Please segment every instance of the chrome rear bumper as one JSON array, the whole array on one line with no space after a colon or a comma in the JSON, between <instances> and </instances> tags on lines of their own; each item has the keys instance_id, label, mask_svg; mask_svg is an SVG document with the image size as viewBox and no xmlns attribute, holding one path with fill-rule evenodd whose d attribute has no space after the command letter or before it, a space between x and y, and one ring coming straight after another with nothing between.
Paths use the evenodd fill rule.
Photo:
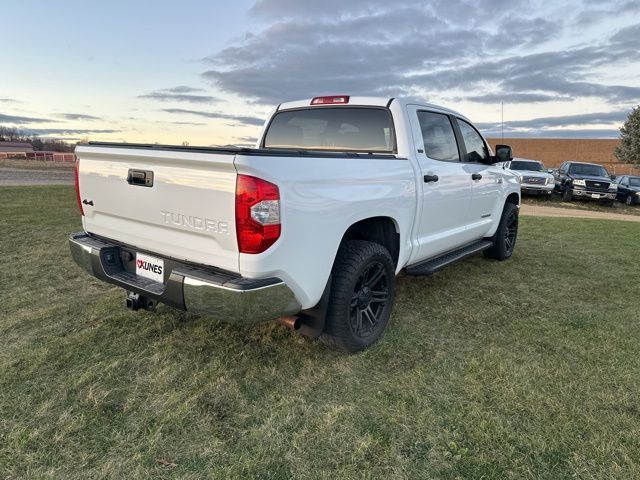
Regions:
<instances>
[{"instance_id":1,"label":"chrome rear bumper","mask_svg":"<svg viewBox=\"0 0 640 480\"><path fill-rule=\"evenodd\" d=\"M164 283L159 283L137 276L134 267L136 250L131 247L94 237L83 232L73 234L68 238L72 257L77 264L94 277L179 309L210 316L227 323L242 324L256 323L298 313L301 308L293 293L281 279L273 277L264 279L248 279L233 273L213 268L193 266L176 260L164 258L165 266ZM161 258L162 256L149 252L145 252Z\"/></svg>"}]
</instances>

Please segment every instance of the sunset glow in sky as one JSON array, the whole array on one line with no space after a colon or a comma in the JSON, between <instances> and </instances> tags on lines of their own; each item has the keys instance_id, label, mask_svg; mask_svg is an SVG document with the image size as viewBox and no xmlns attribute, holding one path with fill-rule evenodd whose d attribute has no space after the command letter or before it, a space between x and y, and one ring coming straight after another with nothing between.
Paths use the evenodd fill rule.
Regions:
<instances>
[{"instance_id":1,"label":"sunset glow in sky","mask_svg":"<svg viewBox=\"0 0 640 480\"><path fill-rule=\"evenodd\" d=\"M0 75L0 125L13 126L44 137L141 142L180 143L187 140L191 145L250 144L256 137L264 119L275 103L326 94L411 96L459 110L479 124L488 136L499 132L501 101L505 103L505 136L588 137L615 137L630 108L640 103L640 1L549 2L492 0L482 2L449 0L423 2L370 0L366 1L238 0L231 2L195 1L115 1L105 2L1 0L4 45Z\"/></svg>"}]
</instances>

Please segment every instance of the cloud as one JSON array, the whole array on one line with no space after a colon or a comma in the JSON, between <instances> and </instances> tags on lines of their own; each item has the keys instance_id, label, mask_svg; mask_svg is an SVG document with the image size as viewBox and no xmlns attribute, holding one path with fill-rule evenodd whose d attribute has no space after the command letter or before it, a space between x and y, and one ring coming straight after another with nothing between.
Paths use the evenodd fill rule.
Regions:
<instances>
[{"instance_id":1,"label":"cloud","mask_svg":"<svg viewBox=\"0 0 640 480\"><path fill-rule=\"evenodd\" d=\"M566 109L569 102L582 107L584 100L611 105L611 111L566 117L545 116L522 122L518 131L533 135L581 136L585 132L612 137L618 131L579 128L624 121L621 111L640 101L640 86L637 73L640 63L640 22L631 24L640 4L629 0L573 1L559 4L501 0L474 2L463 0L434 0L427 2L397 0L390 4L387 0L302 2L298 0L256 0L249 13L264 26L239 37L232 44L206 57L203 78L221 90L261 105L328 94L407 96L427 100L434 98L481 103L548 104L550 108ZM614 15L621 21L611 22Z\"/></svg>"},{"instance_id":2,"label":"cloud","mask_svg":"<svg viewBox=\"0 0 640 480\"><path fill-rule=\"evenodd\" d=\"M254 99L263 104L272 104L293 99L340 92L381 95L424 95L431 90L431 85L419 82L419 76L427 72L443 71L452 74L462 65L481 59L481 64L491 55L509 51L518 46L544 43L559 27L557 23L542 17L522 18L514 14L499 20L520 26L510 29L507 40L494 22L480 23L485 7L476 7L465 2L434 2L430 8L400 1L388 7L388 2L322 2L322 10L331 14L315 16L313 7L304 15L296 5L304 2L265 0L256 3L253 10L263 15L268 11L275 17L287 10L289 16L282 20L276 20L263 30L250 35L208 57L204 62L211 67L202 76L222 90ZM466 15L448 19L443 12L451 16L464 6Z\"/></svg>"},{"instance_id":3,"label":"cloud","mask_svg":"<svg viewBox=\"0 0 640 480\"><path fill-rule=\"evenodd\" d=\"M636 1L615 1L613 2L598 2L599 7L593 8L589 8L578 13L575 19L575 24L582 28L598 24L616 17L618 18L622 15L632 15L640 12L640 4Z\"/></svg>"},{"instance_id":4,"label":"cloud","mask_svg":"<svg viewBox=\"0 0 640 480\"><path fill-rule=\"evenodd\" d=\"M531 130L522 130L514 129L512 130L504 130L505 142L510 138L583 138L587 139L592 138L609 138L613 139L619 137L619 130L615 129L553 129ZM501 138L501 131L497 130L482 131L485 138Z\"/></svg>"},{"instance_id":5,"label":"cloud","mask_svg":"<svg viewBox=\"0 0 640 480\"><path fill-rule=\"evenodd\" d=\"M501 94L497 93L491 93L480 95L454 98L456 101L463 100L479 103L498 103L503 102L512 104L521 103L538 103L554 101L569 101L572 99L567 96L563 96L535 93L505 93Z\"/></svg>"},{"instance_id":6,"label":"cloud","mask_svg":"<svg viewBox=\"0 0 640 480\"><path fill-rule=\"evenodd\" d=\"M263 126L265 119L257 117L229 114L218 112L209 112L192 110L169 108L162 111L173 114L185 114L198 116L206 118L215 119L233 120L238 123L255 126Z\"/></svg>"},{"instance_id":7,"label":"cloud","mask_svg":"<svg viewBox=\"0 0 640 480\"><path fill-rule=\"evenodd\" d=\"M624 122L628 115L629 111L616 111L612 112L601 112L585 114L560 116L535 118L528 120L521 120L505 122L505 129L548 129L554 127L566 127L582 125L597 125L616 124ZM477 123L476 126L482 130L498 130L501 124L497 122L495 123Z\"/></svg>"},{"instance_id":8,"label":"cloud","mask_svg":"<svg viewBox=\"0 0 640 480\"><path fill-rule=\"evenodd\" d=\"M169 122L176 125L183 125L198 126L202 126L207 125L206 123L202 122L193 122L179 121L175 121L173 122Z\"/></svg>"},{"instance_id":9,"label":"cloud","mask_svg":"<svg viewBox=\"0 0 640 480\"><path fill-rule=\"evenodd\" d=\"M169 102L173 101L178 102L182 102L202 104L218 102L219 100L212 96L195 94L193 93L203 91L202 89L185 86L178 86L170 88L158 90L145 94L139 95L137 98L154 100L164 102Z\"/></svg>"},{"instance_id":10,"label":"cloud","mask_svg":"<svg viewBox=\"0 0 640 480\"><path fill-rule=\"evenodd\" d=\"M13 104L15 104L24 103L16 99L5 97L0 97L0 103Z\"/></svg>"},{"instance_id":11,"label":"cloud","mask_svg":"<svg viewBox=\"0 0 640 480\"><path fill-rule=\"evenodd\" d=\"M560 51L552 51L526 55L518 55L499 60L445 69L436 72L410 76L405 85L419 83L428 84L435 90L460 89L467 91L481 90L485 84L500 88L506 93L520 93L533 91L549 95L578 97L598 97L613 103L634 103L640 100L640 86L607 84L603 82L586 81L593 78L592 71L598 68L611 68L617 63L640 62L640 51L628 40L632 32L620 31L621 36L605 44Z\"/></svg>"},{"instance_id":12,"label":"cloud","mask_svg":"<svg viewBox=\"0 0 640 480\"><path fill-rule=\"evenodd\" d=\"M4 114L0 114L0 122L5 122L11 124L21 125L33 123L41 123L52 122L52 120L44 118L27 117L21 116L16 116Z\"/></svg>"},{"instance_id":13,"label":"cloud","mask_svg":"<svg viewBox=\"0 0 640 480\"><path fill-rule=\"evenodd\" d=\"M246 143L255 144L258 138L253 136L242 136L240 137L236 137L235 140Z\"/></svg>"},{"instance_id":14,"label":"cloud","mask_svg":"<svg viewBox=\"0 0 640 480\"><path fill-rule=\"evenodd\" d=\"M204 91L204 89L200 88L185 86L178 86L174 87L168 88L161 90L163 91L171 93L179 93L183 94L194 93Z\"/></svg>"},{"instance_id":15,"label":"cloud","mask_svg":"<svg viewBox=\"0 0 640 480\"><path fill-rule=\"evenodd\" d=\"M101 117L98 117L90 115L75 113L62 113L55 115L59 118L62 118L66 120L101 120Z\"/></svg>"},{"instance_id":16,"label":"cloud","mask_svg":"<svg viewBox=\"0 0 640 480\"><path fill-rule=\"evenodd\" d=\"M59 128L52 128L32 129L28 128L22 130L29 135L49 135L53 134L58 135L84 135L88 134L109 133L115 133L120 132L120 130L112 129L81 129Z\"/></svg>"},{"instance_id":17,"label":"cloud","mask_svg":"<svg viewBox=\"0 0 640 480\"><path fill-rule=\"evenodd\" d=\"M365 16L389 8L389 0L352 0L348 2L341 0L325 0L321 2L308 2L297 0L257 0L249 11L254 16L270 19L292 18L303 19L315 18L336 19L352 16ZM414 7L447 17L459 16L473 22L481 22L488 18L498 18L507 8L520 9L525 9L529 3L523 0L484 0L481 6L476 6L474 2L462 0L432 0L428 2L417 2L413 0L397 0L393 2L392 8Z\"/></svg>"}]
</instances>

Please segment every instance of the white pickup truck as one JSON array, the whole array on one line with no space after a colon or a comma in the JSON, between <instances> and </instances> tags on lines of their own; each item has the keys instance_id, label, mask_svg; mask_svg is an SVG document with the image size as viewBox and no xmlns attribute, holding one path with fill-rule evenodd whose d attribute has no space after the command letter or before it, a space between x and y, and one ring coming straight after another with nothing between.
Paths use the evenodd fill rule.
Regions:
<instances>
[{"instance_id":1,"label":"white pickup truck","mask_svg":"<svg viewBox=\"0 0 640 480\"><path fill-rule=\"evenodd\" d=\"M497 146L497 156L467 118L449 109L396 98L332 96L281 104L273 111L255 148L212 148L132 144L90 143L77 146L76 190L84 231L70 235L71 255L77 263L95 277L128 290L128 307L153 309L158 302L233 323L250 323L276 319L312 338L319 337L334 347L352 353L366 348L381 336L390 318L395 290L395 276L403 271L410 275L429 275L448 264L481 251L489 258L504 260L512 255L517 235L520 189L518 177L496 164L512 159L509 146Z\"/></svg>"}]
</instances>

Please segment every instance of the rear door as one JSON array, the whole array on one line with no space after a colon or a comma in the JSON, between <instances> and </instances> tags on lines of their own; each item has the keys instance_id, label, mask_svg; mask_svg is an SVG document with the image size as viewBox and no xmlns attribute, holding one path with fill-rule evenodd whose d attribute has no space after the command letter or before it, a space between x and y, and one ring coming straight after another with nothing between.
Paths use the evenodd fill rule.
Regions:
<instances>
[{"instance_id":1,"label":"rear door","mask_svg":"<svg viewBox=\"0 0 640 480\"><path fill-rule=\"evenodd\" d=\"M466 230L466 223L472 190L471 176L460 161L461 157L456 140L451 117L446 113L415 106L408 106L419 172L418 185L418 215L416 241L417 245L410 259L410 263L415 263L468 243L469 236Z\"/></svg>"},{"instance_id":2,"label":"rear door","mask_svg":"<svg viewBox=\"0 0 640 480\"><path fill-rule=\"evenodd\" d=\"M96 146L80 146L75 150L79 160L79 178L80 196L84 211L83 224L87 232L130 245L142 251L186 261L223 268L237 273L239 258L235 230L235 193L236 173L233 153L202 152L182 150Z\"/></svg>"},{"instance_id":3,"label":"rear door","mask_svg":"<svg viewBox=\"0 0 640 480\"><path fill-rule=\"evenodd\" d=\"M498 222L500 218L493 218L502 212L496 207L502 198L502 184L507 173L503 168L488 164L490 152L487 144L479 132L468 122L460 118L456 118L459 136L461 143L463 165L472 182L472 197L467 217L467 228L472 240L482 238L491 228L494 222Z\"/></svg>"}]
</instances>

